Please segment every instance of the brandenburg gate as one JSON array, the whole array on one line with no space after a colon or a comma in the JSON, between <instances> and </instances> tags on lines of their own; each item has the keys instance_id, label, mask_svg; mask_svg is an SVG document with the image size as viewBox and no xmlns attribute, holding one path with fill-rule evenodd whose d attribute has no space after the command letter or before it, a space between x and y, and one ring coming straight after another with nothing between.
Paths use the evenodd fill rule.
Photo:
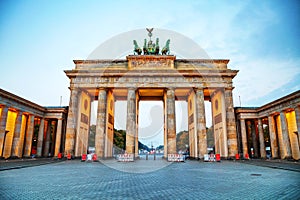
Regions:
<instances>
[{"instance_id":1,"label":"brandenburg gate","mask_svg":"<svg viewBox=\"0 0 300 200\"><path fill-rule=\"evenodd\" d=\"M229 60L207 59L176 59L176 55L168 55L169 49L163 48L162 54L150 52L148 42L148 49L144 50L144 54L135 46L136 55L128 55L126 59L108 60L74 60L75 69L64 71L70 80L70 100L67 124L65 148L65 155L69 153L77 157L87 152L90 119L92 102L98 100L95 141L95 152L99 158L113 157L114 116L119 115L114 110L115 101L122 100L127 100L126 139L126 153L138 156L138 129L139 101L150 100L156 100L163 101L164 109L164 156L176 153L176 123L175 100L186 101L188 106L188 122L190 149L190 156L202 159L207 152L207 143L205 110L204 101L212 101L212 114L215 142L215 152L220 154L222 158L234 157L238 152L236 126L232 95L233 86L231 81L239 71L226 68Z\"/></svg>"},{"instance_id":2,"label":"brandenburg gate","mask_svg":"<svg viewBox=\"0 0 300 200\"><path fill-rule=\"evenodd\" d=\"M239 71L227 69L228 60L202 59L176 59L176 55L170 55L170 39L166 40L166 45L160 50L158 37L154 43L151 39L153 29L147 29L150 40L145 39L143 48L139 47L137 41L133 39L134 49L134 55L129 55L124 59L100 60L74 60L75 69L64 71L70 80L70 100L67 123L65 150L65 155L70 154L76 157L80 156L87 151L91 110L91 102L98 100L95 141L95 152L99 158L113 157L114 116L118 114L114 110L115 101L122 100L127 100L126 134L126 153L138 158L138 126L139 106L139 101L150 100L162 101L164 106L164 155L165 159L169 154L176 154L176 124L175 101L186 101L188 106L188 123L190 156L202 159L207 152L207 143L205 109L204 101L211 101L214 132L215 152L226 158L235 156L238 152L237 135L232 95L232 80Z\"/></svg>"}]
</instances>

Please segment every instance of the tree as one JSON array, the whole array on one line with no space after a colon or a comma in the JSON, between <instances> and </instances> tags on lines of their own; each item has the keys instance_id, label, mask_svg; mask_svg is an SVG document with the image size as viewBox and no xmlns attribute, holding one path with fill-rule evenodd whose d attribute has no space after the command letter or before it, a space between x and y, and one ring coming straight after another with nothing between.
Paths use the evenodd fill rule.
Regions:
<instances>
[{"instance_id":1,"label":"tree","mask_svg":"<svg viewBox=\"0 0 300 200\"><path fill-rule=\"evenodd\" d=\"M176 146L177 152L180 151L186 151L187 148L186 145L189 145L189 136L188 131L182 131L178 133L177 132L176 139Z\"/></svg>"},{"instance_id":2,"label":"tree","mask_svg":"<svg viewBox=\"0 0 300 200\"><path fill-rule=\"evenodd\" d=\"M95 147L95 139L96 129L96 125L91 125L90 128L89 137L88 141L89 147Z\"/></svg>"},{"instance_id":3,"label":"tree","mask_svg":"<svg viewBox=\"0 0 300 200\"><path fill-rule=\"evenodd\" d=\"M114 137L113 141L114 145L120 149L125 150L126 148L126 131L124 130L120 130L114 129Z\"/></svg>"}]
</instances>

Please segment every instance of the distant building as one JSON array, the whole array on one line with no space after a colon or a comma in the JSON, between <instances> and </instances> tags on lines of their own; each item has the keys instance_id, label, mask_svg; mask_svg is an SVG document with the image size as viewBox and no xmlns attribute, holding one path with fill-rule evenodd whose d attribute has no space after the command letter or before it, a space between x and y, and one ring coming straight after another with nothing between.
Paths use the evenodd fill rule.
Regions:
<instances>
[{"instance_id":1,"label":"distant building","mask_svg":"<svg viewBox=\"0 0 300 200\"><path fill-rule=\"evenodd\" d=\"M68 111L68 107L44 107L27 100L1 89L0 90L0 156L4 158L14 157L16 158L36 156L39 157L57 156L59 152L63 152L64 150L66 126L66 119Z\"/></svg>"},{"instance_id":2,"label":"distant building","mask_svg":"<svg viewBox=\"0 0 300 200\"><path fill-rule=\"evenodd\" d=\"M236 107L235 110L237 122L237 127L238 133L237 135L239 143L239 152L245 157L247 153L250 157L263 158L269 157L285 159L292 158L296 160L300 160L300 154L299 150L300 138L299 134L300 126L300 90L260 107L249 108L245 107Z\"/></svg>"}]
</instances>

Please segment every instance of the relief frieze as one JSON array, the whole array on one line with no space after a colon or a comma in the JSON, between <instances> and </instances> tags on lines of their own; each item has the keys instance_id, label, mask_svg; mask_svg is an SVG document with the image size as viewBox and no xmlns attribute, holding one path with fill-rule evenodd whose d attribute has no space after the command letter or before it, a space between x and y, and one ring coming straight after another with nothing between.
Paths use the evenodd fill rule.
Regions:
<instances>
[{"instance_id":1,"label":"relief frieze","mask_svg":"<svg viewBox=\"0 0 300 200\"><path fill-rule=\"evenodd\" d=\"M206 77L190 77L178 76L174 77L170 76L169 77L165 76L161 77L157 76L156 77L146 76L142 77L142 76L135 77L129 76L125 76L121 77L80 77L72 78L71 81L72 87L88 87L92 88L107 87L211 87L218 88L220 87L225 88L233 86L231 83L225 82L222 78L216 77L207 79Z\"/></svg>"},{"instance_id":2,"label":"relief frieze","mask_svg":"<svg viewBox=\"0 0 300 200\"><path fill-rule=\"evenodd\" d=\"M79 84L88 84L107 83L192 83L203 82L203 78L201 77L75 77L77 78L72 78L72 83Z\"/></svg>"}]
</instances>

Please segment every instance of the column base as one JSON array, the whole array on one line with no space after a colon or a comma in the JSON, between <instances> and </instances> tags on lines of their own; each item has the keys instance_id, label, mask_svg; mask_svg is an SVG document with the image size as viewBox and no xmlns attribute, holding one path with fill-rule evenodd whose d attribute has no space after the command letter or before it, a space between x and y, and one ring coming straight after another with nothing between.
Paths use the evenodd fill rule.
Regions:
<instances>
[{"instance_id":1,"label":"column base","mask_svg":"<svg viewBox=\"0 0 300 200\"><path fill-rule=\"evenodd\" d=\"M22 159L20 157L16 156L11 156L6 159L13 159L11 160L16 159Z\"/></svg>"}]
</instances>

